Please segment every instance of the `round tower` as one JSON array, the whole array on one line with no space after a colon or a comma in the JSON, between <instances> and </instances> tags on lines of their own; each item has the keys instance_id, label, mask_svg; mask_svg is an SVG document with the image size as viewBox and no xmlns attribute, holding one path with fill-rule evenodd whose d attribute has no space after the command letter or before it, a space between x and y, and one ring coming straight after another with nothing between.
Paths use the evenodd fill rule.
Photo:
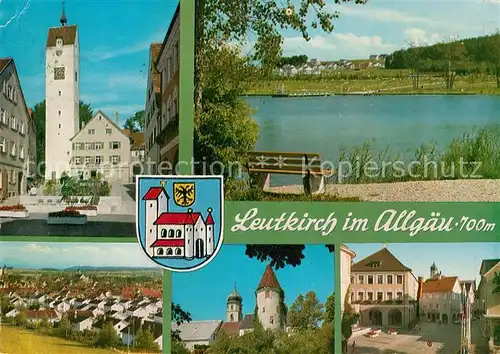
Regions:
<instances>
[{"instance_id":1,"label":"round tower","mask_svg":"<svg viewBox=\"0 0 500 354\"><path fill-rule=\"evenodd\" d=\"M226 322L238 322L242 321L242 297L238 292L236 288L236 283L234 289L228 296L227 300L226 317Z\"/></svg>"},{"instance_id":2,"label":"round tower","mask_svg":"<svg viewBox=\"0 0 500 354\"><path fill-rule=\"evenodd\" d=\"M268 265L256 291L257 316L261 325L262 325L264 329L277 330L283 330L285 327L285 315L282 311L282 305L284 305L284 293L280 286L275 274L270 265Z\"/></svg>"}]
</instances>

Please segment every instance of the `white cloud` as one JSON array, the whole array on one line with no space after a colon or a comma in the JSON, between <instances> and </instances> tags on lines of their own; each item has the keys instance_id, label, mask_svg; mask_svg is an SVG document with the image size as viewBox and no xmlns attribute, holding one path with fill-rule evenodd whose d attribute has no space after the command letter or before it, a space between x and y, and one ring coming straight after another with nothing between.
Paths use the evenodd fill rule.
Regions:
<instances>
[{"instance_id":1,"label":"white cloud","mask_svg":"<svg viewBox=\"0 0 500 354\"><path fill-rule=\"evenodd\" d=\"M30 6L30 0L27 0L23 7L18 11L17 11L9 18L4 22L2 23L0 23L0 29L5 28L11 24L14 20L18 19L24 15L26 13ZM0 6L2 2L0 1Z\"/></svg>"},{"instance_id":2,"label":"white cloud","mask_svg":"<svg viewBox=\"0 0 500 354\"><path fill-rule=\"evenodd\" d=\"M376 35L370 36L359 36L352 33L334 33L321 36L314 36L310 41L306 41L301 37L288 37L284 39L283 48L284 55L288 56L293 55L304 54L311 58L316 58L322 60L333 60L342 58L349 59L354 59L367 58L371 54L389 53L399 48L395 45L384 42L382 38Z\"/></svg>"},{"instance_id":3,"label":"white cloud","mask_svg":"<svg viewBox=\"0 0 500 354\"><path fill-rule=\"evenodd\" d=\"M342 15L347 15L368 18L385 22L395 23L394 22L409 24L410 23L418 23L430 25L443 25L443 22L433 20L427 17L423 17L409 14L399 11L390 9L376 8L369 6L341 6L337 8Z\"/></svg>"},{"instance_id":4,"label":"white cloud","mask_svg":"<svg viewBox=\"0 0 500 354\"><path fill-rule=\"evenodd\" d=\"M151 267L154 265L142 254L138 244L134 243L130 244L99 244L91 243L87 244L69 243L34 243L26 245L25 243L13 243L1 242L2 253L0 251L0 264L15 265L19 266L28 264L32 267L41 268L63 268L75 266L91 266L95 267L112 266L137 267Z\"/></svg>"},{"instance_id":5,"label":"white cloud","mask_svg":"<svg viewBox=\"0 0 500 354\"><path fill-rule=\"evenodd\" d=\"M422 29L418 28L409 28L404 31L405 39L410 42L414 43L418 45L431 45L440 42L441 38L440 34L436 33L429 33Z\"/></svg>"},{"instance_id":6,"label":"white cloud","mask_svg":"<svg viewBox=\"0 0 500 354\"><path fill-rule=\"evenodd\" d=\"M127 55L138 53L144 51L149 50L151 44L155 42L162 42L165 32L158 32L153 35L147 40L142 41L138 42L126 47L122 48L114 48L106 46L98 47L87 51L83 51L82 54L83 57L93 62L105 60L122 56Z\"/></svg>"}]
</instances>

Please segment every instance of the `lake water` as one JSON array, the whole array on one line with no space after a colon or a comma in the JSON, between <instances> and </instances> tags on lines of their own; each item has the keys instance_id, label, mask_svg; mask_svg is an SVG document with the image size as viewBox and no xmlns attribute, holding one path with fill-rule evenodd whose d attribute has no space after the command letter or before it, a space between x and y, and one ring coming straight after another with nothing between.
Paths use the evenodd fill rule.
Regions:
<instances>
[{"instance_id":1,"label":"lake water","mask_svg":"<svg viewBox=\"0 0 500 354\"><path fill-rule=\"evenodd\" d=\"M500 96L332 96L330 97L297 98L247 97L249 104L257 110L254 117L260 126L260 137L255 150L302 152L320 153L321 159L337 162L342 148L351 150L367 141L371 141L374 154L381 152L390 147L392 154L401 153L411 154L423 144L432 143L442 149L454 139L467 132L491 124L500 122ZM300 183L300 176L292 179L277 175L272 177L272 184Z\"/></svg>"}]
</instances>

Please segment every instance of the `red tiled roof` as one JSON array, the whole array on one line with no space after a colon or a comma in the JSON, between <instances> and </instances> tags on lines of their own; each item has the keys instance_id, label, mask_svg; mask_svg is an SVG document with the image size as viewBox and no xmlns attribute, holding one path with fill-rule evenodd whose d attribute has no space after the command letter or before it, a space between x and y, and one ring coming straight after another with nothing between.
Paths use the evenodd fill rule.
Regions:
<instances>
[{"instance_id":1,"label":"red tiled roof","mask_svg":"<svg viewBox=\"0 0 500 354\"><path fill-rule=\"evenodd\" d=\"M165 213L162 213L154 223L156 225L193 225L197 222L199 217L201 217L201 213L174 213L169 212Z\"/></svg>"},{"instance_id":2,"label":"red tiled roof","mask_svg":"<svg viewBox=\"0 0 500 354\"><path fill-rule=\"evenodd\" d=\"M143 198L143 200L155 200L158 198L162 191L164 191L168 198L168 195L164 189L163 187L151 187Z\"/></svg>"},{"instance_id":3,"label":"red tiled roof","mask_svg":"<svg viewBox=\"0 0 500 354\"><path fill-rule=\"evenodd\" d=\"M214 221L212 217L211 213L209 213L206 221L206 225L214 225Z\"/></svg>"},{"instance_id":4,"label":"red tiled roof","mask_svg":"<svg viewBox=\"0 0 500 354\"><path fill-rule=\"evenodd\" d=\"M183 247L185 242L184 239L174 240L168 240L162 239L154 242L151 246L152 247Z\"/></svg>"},{"instance_id":5,"label":"red tiled roof","mask_svg":"<svg viewBox=\"0 0 500 354\"><path fill-rule=\"evenodd\" d=\"M273 270L270 265L268 265L265 271L257 289L258 290L262 288L268 287L269 288L274 288L281 289L280 285Z\"/></svg>"},{"instance_id":6,"label":"red tiled roof","mask_svg":"<svg viewBox=\"0 0 500 354\"><path fill-rule=\"evenodd\" d=\"M27 318L30 319L41 319L45 317L49 319L53 319L58 317L56 312L54 311L56 310L40 310L38 311L26 311L25 313Z\"/></svg>"},{"instance_id":7,"label":"red tiled roof","mask_svg":"<svg viewBox=\"0 0 500 354\"><path fill-rule=\"evenodd\" d=\"M240 323L238 322L224 322L221 327L220 330L224 331L229 337L238 336L239 334L240 327Z\"/></svg>"},{"instance_id":8,"label":"red tiled roof","mask_svg":"<svg viewBox=\"0 0 500 354\"><path fill-rule=\"evenodd\" d=\"M442 277L439 279L428 279L423 285L422 293L451 292L453 289L457 280L457 279L456 275L455 277Z\"/></svg>"}]
</instances>

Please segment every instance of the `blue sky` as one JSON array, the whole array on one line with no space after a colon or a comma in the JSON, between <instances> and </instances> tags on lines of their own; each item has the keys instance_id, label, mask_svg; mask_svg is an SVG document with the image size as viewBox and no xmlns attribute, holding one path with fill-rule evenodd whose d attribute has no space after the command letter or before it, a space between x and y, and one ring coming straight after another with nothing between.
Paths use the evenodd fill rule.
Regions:
<instances>
[{"instance_id":1,"label":"blue sky","mask_svg":"<svg viewBox=\"0 0 500 354\"><path fill-rule=\"evenodd\" d=\"M113 266L136 267L154 267L154 265L142 252L139 245L135 243L127 244L121 243L117 244L103 243L43 243L21 242L0 242L0 266L5 264L17 268L28 268L32 269L47 268L66 268L76 266L89 266L96 267Z\"/></svg>"},{"instance_id":2,"label":"blue sky","mask_svg":"<svg viewBox=\"0 0 500 354\"><path fill-rule=\"evenodd\" d=\"M323 60L356 59L368 58L370 54L390 53L407 45L407 41L425 42L431 45L448 37L457 35L462 38L488 34L500 27L500 0L484 0L394 1L370 0L366 5L359 5L352 3L337 5L331 0L325 0L330 9L340 12L340 18L334 21L335 29L331 35L320 31L311 29L310 34L313 40L306 42L296 33L289 31L285 34L284 53L288 55L299 54L305 54L312 58L317 58ZM297 0L291 2L297 4Z\"/></svg>"},{"instance_id":3,"label":"blue sky","mask_svg":"<svg viewBox=\"0 0 500 354\"><path fill-rule=\"evenodd\" d=\"M479 272L482 260L487 259L495 259L500 258L500 243L414 243L396 244L387 244L388 250L402 262L406 266L412 269L413 273L416 277L420 276L429 277L430 267L434 261L438 269L445 276L457 276L462 280L477 280L478 285L480 279ZM380 250L384 244L345 244L356 253L355 262L360 260Z\"/></svg>"},{"instance_id":4,"label":"blue sky","mask_svg":"<svg viewBox=\"0 0 500 354\"><path fill-rule=\"evenodd\" d=\"M225 320L226 299L236 283L237 289L243 299L243 314L253 314L255 305L255 290L261 279L267 264L261 262L254 258L250 259L245 254L246 247L242 245L224 245L218 255L210 263L200 270L190 273L173 273L173 301L179 304L187 311L191 313L193 320ZM306 246L302 265L295 267L288 266L275 272L279 282L285 293L285 302L289 307L299 294L304 294L311 290L315 292L322 303L334 290L334 257L324 245L316 246Z\"/></svg>"},{"instance_id":5,"label":"blue sky","mask_svg":"<svg viewBox=\"0 0 500 354\"><path fill-rule=\"evenodd\" d=\"M162 42L179 1L167 0L140 0L102 1L66 0L66 13L69 25L79 25L80 56L80 98L93 106L94 110L101 109L111 117L115 110L119 113L120 123L135 112L144 109L146 96L147 73L149 53L149 45L153 42ZM14 57L27 103L31 107L45 98L45 46L49 27L58 27L61 13L61 1L37 0L0 0L0 57ZM11 18L22 11L28 1L28 8L24 13L8 23Z\"/></svg>"}]
</instances>

